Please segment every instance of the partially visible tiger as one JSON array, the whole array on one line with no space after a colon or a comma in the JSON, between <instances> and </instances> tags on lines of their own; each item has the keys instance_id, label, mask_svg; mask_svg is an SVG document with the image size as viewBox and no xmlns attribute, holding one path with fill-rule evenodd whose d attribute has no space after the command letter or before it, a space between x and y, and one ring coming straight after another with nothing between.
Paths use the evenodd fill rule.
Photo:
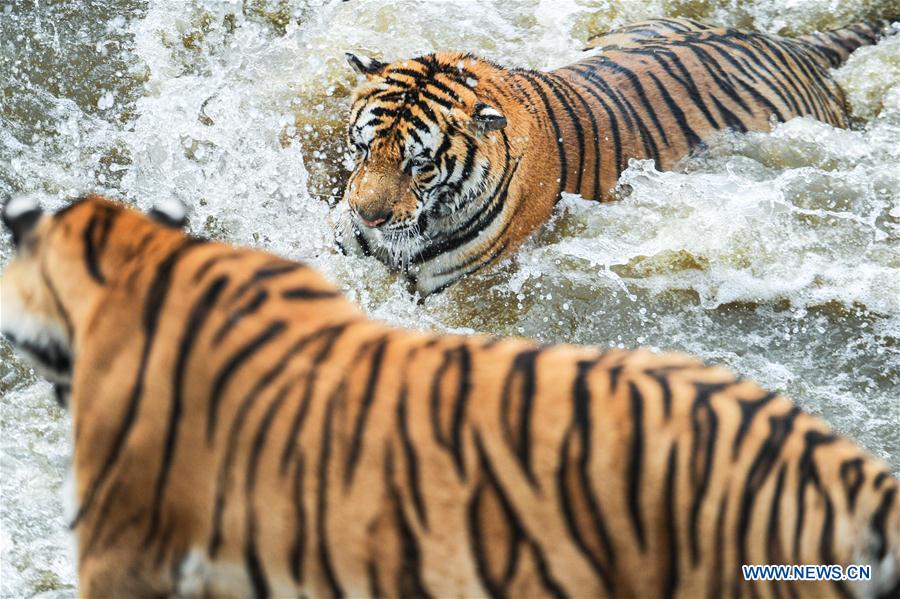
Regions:
<instances>
[{"instance_id":1,"label":"partially visible tiger","mask_svg":"<svg viewBox=\"0 0 900 599\"><path fill-rule=\"evenodd\" d=\"M859 46L875 43L885 23L860 24L828 33L789 38L735 29L709 27L688 19L653 19L593 39L590 45L603 50L571 65L549 72L505 68L470 54L445 52L384 64L374 59L347 54L352 67L367 78L355 93L349 120L349 142L357 151L357 162L344 193L349 210L336 235L345 252L370 254L405 273L413 287L424 297L506 256L548 218L562 191L601 201L610 201L618 178L631 159L653 159L658 169L667 169L719 130L767 131L772 123L807 114L837 127L847 127L848 116L843 93L828 72Z\"/></svg>"},{"instance_id":2,"label":"partially visible tiger","mask_svg":"<svg viewBox=\"0 0 900 599\"><path fill-rule=\"evenodd\" d=\"M418 333L369 320L313 268L266 253L192 238L175 227L183 215L163 210L146 215L94 195L49 216L25 199L13 200L2 212L18 250L2 277L2 332L49 375L73 413L80 593L90 597L161 596L507 597L896 596L900 589L900 484L888 467L775 393L683 355L538 344L527 340ZM806 583L745 582L740 564L861 564L871 566L871 581Z\"/></svg>"}]
</instances>

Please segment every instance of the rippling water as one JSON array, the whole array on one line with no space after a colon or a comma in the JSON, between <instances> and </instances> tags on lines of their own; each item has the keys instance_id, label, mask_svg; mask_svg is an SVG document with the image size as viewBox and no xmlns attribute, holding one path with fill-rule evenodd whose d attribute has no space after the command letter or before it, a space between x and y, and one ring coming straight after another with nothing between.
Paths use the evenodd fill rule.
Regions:
<instances>
[{"instance_id":1,"label":"rippling water","mask_svg":"<svg viewBox=\"0 0 900 599\"><path fill-rule=\"evenodd\" d=\"M367 53L389 60L439 49L471 50L508 65L550 69L573 60L589 34L652 15L687 16L719 24L752 27L771 32L799 33L839 26L888 9L891 2L828 0L802 2L721 0L445 2L382 1L331 3L277 0L57 1L0 0L0 194L36 192L50 208L86 190L99 190L146 207L160 198L179 197L191 206L194 232L309 260L337 281L375 317L428 329L529 335L544 340L685 350L730 367L796 399L900 471L900 79L900 35L856 52L835 75L845 88L858 122L853 130L838 130L805 118L778 126L772 133L722 136L704 155L686 161L677 171L661 173L648 163L634 163L621 182L624 202L601 206L567 196L545 230L500 269L473 277L420 305L400 281L375 261L338 256L331 245L330 223L347 169L342 137L344 114L355 79L343 59L344 50ZM0 347L0 576L3 596L73 596L74 566L58 490L70 451L67 415L55 407L50 391L3 343ZM0 261L7 262L12 249L4 237Z\"/></svg>"}]
</instances>

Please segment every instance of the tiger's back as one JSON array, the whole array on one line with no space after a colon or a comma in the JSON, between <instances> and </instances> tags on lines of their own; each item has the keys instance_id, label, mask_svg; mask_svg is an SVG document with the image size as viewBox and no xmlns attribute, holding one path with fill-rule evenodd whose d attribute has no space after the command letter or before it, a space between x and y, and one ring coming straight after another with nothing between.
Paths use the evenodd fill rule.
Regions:
<instances>
[{"instance_id":1,"label":"tiger's back","mask_svg":"<svg viewBox=\"0 0 900 599\"><path fill-rule=\"evenodd\" d=\"M775 584L744 582L739 565L761 563L871 564L870 583L778 583L804 595L896 593L900 560L900 490L886 466L784 399L717 367L683 356L568 346L541 346L526 340L416 333L368 320L314 269L261 252L198 240L101 198L90 198L55 216L43 216L19 238L19 254L3 275L3 331L47 369L55 366L41 346L51 332L74 366L69 373L59 364L53 380L70 390L75 430L74 466L79 510L75 521L81 590L86 596L169 594L353 596L721 596Z\"/></svg>"},{"instance_id":2,"label":"tiger's back","mask_svg":"<svg viewBox=\"0 0 900 599\"><path fill-rule=\"evenodd\" d=\"M549 107L561 127L569 128L566 138L584 140L582 148L562 148L559 154L567 184L562 188L589 198L611 200L615 184L630 159L653 159L658 169L668 169L719 131L767 131L774 122L783 122L799 116L810 116L837 127L848 127L849 119L844 94L828 71L858 46L875 42L883 24L859 24L836 35L843 45L816 43L817 37L789 38L745 30L711 27L686 19L654 19L629 26L593 40L589 47L601 52L553 72L558 91ZM563 156L567 150L576 160ZM590 174L600 173L598 182Z\"/></svg>"}]
</instances>

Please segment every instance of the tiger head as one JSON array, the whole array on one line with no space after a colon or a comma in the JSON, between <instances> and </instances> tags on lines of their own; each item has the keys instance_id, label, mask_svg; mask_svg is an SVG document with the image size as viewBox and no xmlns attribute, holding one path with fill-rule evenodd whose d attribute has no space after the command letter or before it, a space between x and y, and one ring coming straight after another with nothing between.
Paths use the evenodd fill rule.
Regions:
<instances>
[{"instance_id":1,"label":"tiger head","mask_svg":"<svg viewBox=\"0 0 900 599\"><path fill-rule=\"evenodd\" d=\"M445 231L473 217L481 208L483 202L500 183L504 165L510 161L510 144L506 133L507 118L498 107L500 102L488 85L478 85L503 72L499 66L465 53L438 53L388 64L369 58L347 54L350 65L367 79L356 91L351 108L348 131L349 143L355 154L355 167L349 179L344 196L349 207L349 228L367 251L387 253L394 266L404 265L426 246L426 240L437 241ZM348 231L338 232L338 243Z\"/></svg>"},{"instance_id":2,"label":"tiger head","mask_svg":"<svg viewBox=\"0 0 900 599\"><path fill-rule=\"evenodd\" d=\"M39 371L55 385L58 399L62 402L70 386L79 333L86 327L103 296L102 290L107 276L117 271L137 254L139 244L146 243L159 226L138 213L96 195L72 203L54 214L46 214L32 197L19 197L11 200L2 208L2 219L12 238L15 254L0 278L0 327L4 336L20 351L27 356ZM156 208L151 214L155 221L178 227L184 222L184 207L174 203L164 209Z\"/></svg>"}]
</instances>

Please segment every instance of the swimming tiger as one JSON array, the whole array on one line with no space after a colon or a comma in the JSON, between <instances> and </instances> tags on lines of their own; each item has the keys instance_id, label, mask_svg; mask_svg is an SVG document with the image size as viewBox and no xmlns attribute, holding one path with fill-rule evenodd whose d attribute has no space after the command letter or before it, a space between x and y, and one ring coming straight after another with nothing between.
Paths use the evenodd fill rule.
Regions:
<instances>
[{"instance_id":1,"label":"swimming tiger","mask_svg":"<svg viewBox=\"0 0 900 599\"><path fill-rule=\"evenodd\" d=\"M144 213L93 195L49 215L23 197L8 203L2 215L18 248L2 277L2 331L52 381L73 415L75 517L81 595L92 597L156 596L453 597L686 597L735 595L896 596L900 590L900 483L884 464L777 394L685 355L538 344L528 340L415 332L370 320L312 267L266 253L187 236L178 206ZM868 582L747 582L740 564L861 564L871 568Z\"/></svg>"},{"instance_id":2,"label":"swimming tiger","mask_svg":"<svg viewBox=\"0 0 900 599\"><path fill-rule=\"evenodd\" d=\"M386 64L371 58L348 54L349 64L367 80L355 92L349 116L349 143L356 152L356 165L345 188L346 213L335 234L343 252L372 255L403 273L422 296L438 291L464 276L496 262L520 245L535 229L547 221L562 191L601 201L613 200L617 180L631 159L653 159L658 169L667 169L719 131L767 131L773 122L808 115L841 128L850 122L843 93L829 73L857 47L877 42L883 24L859 24L827 33L790 38L731 28L714 28L686 19L653 19L592 39L588 47L596 52L575 63L550 72L506 68L468 53L442 52Z\"/></svg>"}]
</instances>

